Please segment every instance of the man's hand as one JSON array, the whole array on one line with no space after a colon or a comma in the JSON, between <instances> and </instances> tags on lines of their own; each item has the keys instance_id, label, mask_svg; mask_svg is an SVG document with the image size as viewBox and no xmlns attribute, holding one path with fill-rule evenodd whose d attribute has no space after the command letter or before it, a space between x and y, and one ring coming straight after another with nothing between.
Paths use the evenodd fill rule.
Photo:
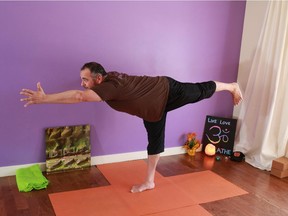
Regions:
<instances>
[{"instance_id":1,"label":"man's hand","mask_svg":"<svg viewBox=\"0 0 288 216\"><path fill-rule=\"evenodd\" d=\"M38 82L37 85L37 91L35 91L28 89L21 89L23 90L19 93L22 95L26 96L26 98L23 98L19 101L23 101L28 102L23 106L25 107L29 106L27 105L43 103L46 95L40 84L40 82Z\"/></svg>"}]
</instances>

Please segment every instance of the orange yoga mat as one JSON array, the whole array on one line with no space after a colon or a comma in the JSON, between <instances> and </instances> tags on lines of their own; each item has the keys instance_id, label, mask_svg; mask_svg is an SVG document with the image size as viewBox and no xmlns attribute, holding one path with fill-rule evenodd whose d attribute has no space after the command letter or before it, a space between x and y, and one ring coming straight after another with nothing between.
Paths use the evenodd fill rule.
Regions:
<instances>
[{"instance_id":1,"label":"orange yoga mat","mask_svg":"<svg viewBox=\"0 0 288 216\"><path fill-rule=\"evenodd\" d=\"M50 199L54 209L56 216L96 216L94 215L101 216L128 216L137 215L137 213L126 204L117 193L111 186L104 186L95 188L79 190L74 191L49 194Z\"/></svg>"},{"instance_id":2,"label":"orange yoga mat","mask_svg":"<svg viewBox=\"0 0 288 216\"><path fill-rule=\"evenodd\" d=\"M156 172L155 176L156 188L152 190L134 194L130 192L131 186L137 184L141 184L145 178L146 172L146 163L142 160L135 161L125 162L114 164L109 164L98 166L98 167L103 174L114 188L121 196L125 202L129 204L137 213L137 215L145 215L157 212L165 211L171 209L180 208L184 206L189 206L197 204L190 198L188 193L184 191L179 191L178 188L174 187L168 179L162 176Z\"/></svg>"},{"instance_id":3,"label":"orange yoga mat","mask_svg":"<svg viewBox=\"0 0 288 216\"><path fill-rule=\"evenodd\" d=\"M218 175L211 171L207 170L208 171L204 171L193 173L169 177L169 180L177 187L191 194L191 198L198 204L210 202L227 198L242 195L247 194L247 192Z\"/></svg>"},{"instance_id":4,"label":"orange yoga mat","mask_svg":"<svg viewBox=\"0 0 288 216\"><path fill-rule=\"evenodd\" d=\"M198 205L194 205L194 206L183 207L178 209L174 209L172 210L161 212L149 215L150 216L213 216L203 208L202 207Z\"/></svg>"},{"instance_id":5,"label":"orange yoga mat","mask_svg":"<svg viewBox=\"0 0 288 216\"><path fill-rule=\"evenodd\" d=\"M144 179L146 172L146 165L144 160L108 164L97 166L110 183L110 186L67 192L50 194L49 196L55 212L57 216L91 215L116 216L128 216L153 215L157 216L182 215L191 215L192 211L194 215L205 216L210 214L198 204L226 198L246 194L247 192L234 185L211 171L206 171L170 177L163 177L157 172L155 178L156 188L142 193L130 193L131 186L135 184L140 184Z\"/></svg>"}]
</instances>

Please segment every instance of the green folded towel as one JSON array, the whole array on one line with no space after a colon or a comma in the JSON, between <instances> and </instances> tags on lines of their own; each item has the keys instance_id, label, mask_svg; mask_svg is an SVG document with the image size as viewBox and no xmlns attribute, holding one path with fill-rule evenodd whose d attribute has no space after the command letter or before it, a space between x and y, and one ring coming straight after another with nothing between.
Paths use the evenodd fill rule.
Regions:
<instances>
[{"instance_id":1,"label":"green folded towel","mask_svg":"<svg viewBox=\"0 0 288 216\"><path fill-rule=\"evenodd\" d=\"M34 189L38 190L42 189L47 188L48 184L48 181L43 175L38 164L36 164L26 168L21 168L17 170L16 171L16 180L18 188L20 192L28 192Z\"/></svg>"}]
</instances>

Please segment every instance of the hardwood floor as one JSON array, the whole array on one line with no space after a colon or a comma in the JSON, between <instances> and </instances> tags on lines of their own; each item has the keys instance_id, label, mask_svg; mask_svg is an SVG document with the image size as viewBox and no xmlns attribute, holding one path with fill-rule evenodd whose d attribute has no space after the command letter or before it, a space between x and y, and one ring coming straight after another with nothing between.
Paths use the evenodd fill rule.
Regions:
<instances>
[{"instance_id":1,"label":"hardwood floor","mask_svg":"<svg viewBox=\"0 0 288 216\"><path fill-rule=\"evenodd\" d=\"M261 216L281 216L288 215L288 178L280 179L273 176L268 172L257 169L244 162L239 163L231 161L222 156L221 160L217 161L213 158L205 156L203 153L196 153L196 157L191 157L187 155L166 156L161 158L157 170L160 173L164 176L170 176L200 171L209 169L248 192L249 194L212 202L200 205L213 215L222 216ZM49 193L68 191L109 185L109 183L97 168L94 166L88 169L63 173L58 173L46 175L50 183L46 190L34 191L27 193L20 193L17 188L15 176L4 177L0 178L0 216L51 216L55 215L48 196Z\"/></svg>"}]
</instances>

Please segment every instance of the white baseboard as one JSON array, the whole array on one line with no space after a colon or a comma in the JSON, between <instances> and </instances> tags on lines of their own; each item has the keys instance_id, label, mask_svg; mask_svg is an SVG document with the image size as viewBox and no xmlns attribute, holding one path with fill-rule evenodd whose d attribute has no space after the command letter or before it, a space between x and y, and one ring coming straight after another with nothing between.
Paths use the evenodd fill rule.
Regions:
<instances>
[{"instance_id":1,"label":"white baseboard","mask_svg":"<svg viewBox=\"0 0 288 216\"><path fill-rule=\"evenodd\" d=\"M91 157L91 165L97 165L111 163L127 161L143 159L147 158L147 152L145 151L139 151L137 152L115 154ZM0 177L17 175L16 174L16 170L20 168L24 168L35 164L26 164L24 165L18 165L12 166L0 167ZM171 155L184 154L185 150L181 147L174 147L170 148L166 148L164 152L160 155L163 156L167 156ZM46 166L45 162L44 161L36 164L39 164L42 171L45 171L46 167Z\"/></svg>"}]
</instances>

